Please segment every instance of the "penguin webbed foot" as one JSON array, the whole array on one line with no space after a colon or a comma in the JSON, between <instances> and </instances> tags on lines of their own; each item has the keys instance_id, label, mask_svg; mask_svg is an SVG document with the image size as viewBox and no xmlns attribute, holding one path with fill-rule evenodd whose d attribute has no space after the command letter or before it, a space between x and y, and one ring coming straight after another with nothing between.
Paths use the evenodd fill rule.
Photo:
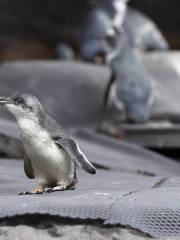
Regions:
<instances>
[{"instance_id":1,"label":"penguin webbed foot","mask_svg":"<svg viewBox=\"0 0 180 240\"><path fill-rule=\"evenodd\" d=\"M59 191L72 190L76 189L75 188L75 184L73 183L72 183L68 185L62 184L60 184L54 187L48 188L45 189L45 192L48 193Z\"/></svg>"},{"instance_id":2,"label":"penguin webbed foot","mask_svg":"<svg viewBox=\"0 0 180 240\"><path fill-rule=\"evenodd\" d=\"M62 186L55 186L57 187L47 188L46 187L45 192L48 193L54 192L57 191L65 191L66 189L66 187Z\"/></svg>"},{"instance_id":3,"label":"penguin webbed foot","mask_svg":"<svg viewBox=\"0 0 180 240\"><path fill-rule=\"evenodd\" d=\"M47 187L40 185L39 185L31 190L19 193L18 195L25 195L38 194L49 193L58 191L73 190L75 189L75 183L73 182L70 184L60 184L54 187Z\"/></svg>"},{"instance_id":4,"label":"penguin webbed foot","mask_svg":"<svg viewBox=\"0 0 180 240\"><path fill-rule=\"evenodd\" d=\"M38 186L34 188L31 190L19 193L18 195L26 195L37 194L41 194L45 193L45 187L41 185L38 185Z\"/></svg>"}]
</instances>

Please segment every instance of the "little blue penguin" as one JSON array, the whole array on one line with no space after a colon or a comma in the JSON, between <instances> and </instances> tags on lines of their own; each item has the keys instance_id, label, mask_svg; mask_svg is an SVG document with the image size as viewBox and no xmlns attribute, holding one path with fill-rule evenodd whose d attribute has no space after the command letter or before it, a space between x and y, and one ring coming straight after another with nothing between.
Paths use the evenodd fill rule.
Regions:
<instances>
[{"instance_id":1,"label":"little blue penguin","mask_svg":"<svg viewBox=\"0 0 180 240\"><path fill-rule=\"evenodd\" d=\"M77 183L76 170L76 163L87 172L91 174L95 174L97 169L89 162L74 138L66 136L62 129L59 125L51 116L47 114L39 100L34 95L22 93L20 94L16 94L11 97L0 97L0 105L5 105L10 112L14 115L18 125L24 149L24 171L28 178L34 179L34 178L38 179L39 185L32 190L21 193L22 194L32 194L43 193L47 191L59 191L73 189Z\"/></svg>"},{"instance_id":2,"label":"little blue penguin","mask_svg":"<svg viewBox=\"0 0 180 240\"><path fill-rule=\"evenodd\" d=\"M154 50L164 51L169 49L169 45L168 43L155 23L148 17L144 14L134 8L128 7L126 16L124 20L123 26L127 34L128 38L129 41L131 45L136 47L141 50L148 51L156 51Z\"/></svg>"},{"instance_id":3,"label":"little blue penguin","mask_svg":"<svg viewBox=\"0 0 180 240\"><path fill-rule=\"evenodd\" d=\"M86 18L81 31L80 52L82 57L85 61L94 62L97 56L101 57L106 58L106 55L113 51L116 47L118 39L118 36L122 29L123 28L127 35L127 39L132 47L135 47L139 49L145 51L162 50L168 50L169 46L166 40L163 36L161 32L153 21L144 14L128 6L126 0L100 0L95 6L89 13Z\"/></svg>"},{"instance_id":4,"label":"little blue penguin","mask_svg":"<svg viewBox=\"0 0 180 240\"><path fill-rule=\"evenodd\" d=\"M116 45L116 36L123 23L126 12L126 0L102 0L90 11L86 18L82 28L81 35L80 48L80 52L82 57L85 61L94 62L96 56L102 56L102 57L112 51Z\"/></svg>"},{"instance_id":5,"label":"little blue penguin","mask_svg":"<svg viewBox=\"0 0 180 240\"><path fill-rule=\"evenodd\" d=\"M154 89L155 85L153 80L149 74L146 71L140 59L136 50L131 47L127 39L126 32L123 32L119 38L119 45L117 49L107 57L107 62L111 68L112 74L112 78L108 85L107 90L105 96L105 105L112 107L126 115L126 120L136 123L142 123L148 121L150 117L151 113L151 107L153 103L154 99Z\"/></svg>"}]
</instances>

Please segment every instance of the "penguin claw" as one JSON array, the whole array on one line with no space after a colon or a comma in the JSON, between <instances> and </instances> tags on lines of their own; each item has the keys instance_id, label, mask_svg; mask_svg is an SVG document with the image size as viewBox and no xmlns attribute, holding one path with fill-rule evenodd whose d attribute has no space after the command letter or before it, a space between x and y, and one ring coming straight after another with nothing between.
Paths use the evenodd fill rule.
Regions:
<instances>
[{"instance_id":1,"label":"penguin claw","mask_svg":"<svg viewBox=\"0 0 180 240\"><path fill-rule=\"evenodd\" d=\"M39 194L43 194L45 192L37 191L38 192L24 191L26 192L22 192L17 195L26 195Z\"/></svg>"},{"instance_id":2,"label":"penguin claw","mask_svg":"<svg viewBox=\"0 0 180 240\"><path fill-rule=\"evenodd\" d=\"M21 192L17 195L23 195L30 194L28 192Z\"/></svg>"},{"instance_id":3,"label":"penguin claw","mask_svg":"<svg viewBox=\"0 0 180 240\"><path fill-rule=\"evenodd\" d=\"M17 195L28 195L33 194L33 193L29 191L24 191L26 192L22 192Z\"/></svg>"},{"instance_id":4,"label":"penguin claw","mask_svg":"<svg viewBox=\"0 0 180 240\"><path fill-rule=\"evenodd\" d=\"M45 193L51 193L52 192L52 188L46 188L45 191Z\"/></svg>"}]
</instances>

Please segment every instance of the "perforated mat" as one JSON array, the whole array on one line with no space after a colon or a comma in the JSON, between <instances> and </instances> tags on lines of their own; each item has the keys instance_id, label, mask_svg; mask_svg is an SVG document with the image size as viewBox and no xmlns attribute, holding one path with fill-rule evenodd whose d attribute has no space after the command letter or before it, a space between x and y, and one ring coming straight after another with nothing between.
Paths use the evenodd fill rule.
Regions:
<instances>
[{"instance_id":1,"label":"perforated mat","mask_svg":"<svg viewBox=\"0 0 180 240\"><path fill-rule=\"evenodd\" d=\"M35 185L35 181L27 179L23 171L23 162L20 160L0 159L0 166L1 177L0 186L0 218L4 217L27 214L45 214L56 215L60 217L66 217L82 219L100 219L104 221L104 224L118 224L127 225L147 233L155 237L174 236L180 235L180 203L180 179L177 175L180 171L180 165L165 158L131 145L124 143L119 143L95 134L91 131L87 130L81 130L75 134L88 157L92 162L101 167L95 176L89 175L81 170L78 170L78 177L79 183L76 190L72 191L56 192L50 194L18 196L17 193L27 190Z\"/></svg>"}]
</instances>

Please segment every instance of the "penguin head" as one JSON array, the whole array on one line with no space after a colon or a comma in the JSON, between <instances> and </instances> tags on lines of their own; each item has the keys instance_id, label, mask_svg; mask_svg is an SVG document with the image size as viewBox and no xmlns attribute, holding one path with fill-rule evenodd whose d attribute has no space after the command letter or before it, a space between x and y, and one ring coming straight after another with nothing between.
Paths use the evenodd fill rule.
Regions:
<instances>
[{"instance_id":1,"label":"penguin head","mask_svg":"<svg viewBox=\"0 0 180 240\"><path fill-rule=\"evenodd\" d=\"M127 110L127 119L129 122L136 123L146 123L150 118L151 113L150 108L150 107L146 105L148 104L142 103L135 103L131 104L129 108Z\"/></svg>"},{"instance_id":2,"label":"penguin head","mask_svg":"<svg viewBox=\"0 0 180 240\"><path fill-rule=\"evenodd\" d=\"M1 97L0 99L0 103L1 105L5 105L10 112L14 115L16 119L23 118L34 118L38 117L39 113L44 109L38 99L34 96L33 95L24 93L20 94L19 93L9 97Z\"/></svg>"}]
</instances>

